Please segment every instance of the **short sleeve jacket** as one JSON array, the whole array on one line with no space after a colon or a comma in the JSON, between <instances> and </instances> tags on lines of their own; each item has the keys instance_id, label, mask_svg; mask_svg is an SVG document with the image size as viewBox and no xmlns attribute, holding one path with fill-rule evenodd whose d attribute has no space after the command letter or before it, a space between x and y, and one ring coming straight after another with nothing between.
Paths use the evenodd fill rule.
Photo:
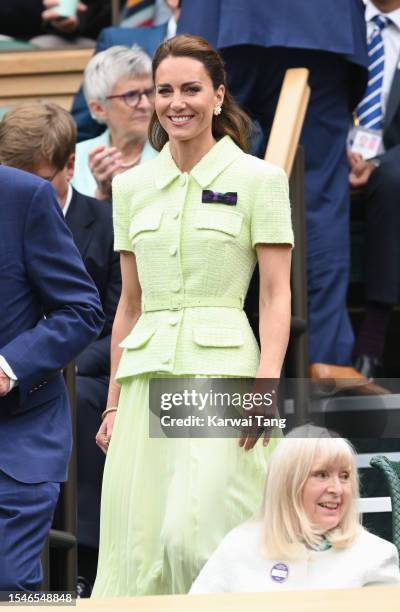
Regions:
<instances>
[{"instance_id":1,"label":"short sleeve jacket","mask_svg":"<svg viewBox=\"0 0 400 612\"><path fill-rule=\"evenodd\" d=\"M172 374L188 374L254 376L258 366L259 350L243 309L243 304L256 261L255 246L260 243L293 245L287 178L283 170L245 153L226 135L211 149L189 173L182 173L174 162L167 143L157 158L120 175L113 182L115 249L134 252L142 294L142 315L132 331L121 344L124 351L117 374L117 380L145 372L164 372Z\"/></svg>"}]
</instances>

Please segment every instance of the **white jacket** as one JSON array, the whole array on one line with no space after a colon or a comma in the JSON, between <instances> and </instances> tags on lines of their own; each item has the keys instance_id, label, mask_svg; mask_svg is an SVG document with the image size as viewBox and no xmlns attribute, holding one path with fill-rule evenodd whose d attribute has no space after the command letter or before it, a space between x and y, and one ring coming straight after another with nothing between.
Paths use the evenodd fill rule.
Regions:
<instances>
[{"instance_id":1,"label":"white jacket","mask_svg":"<svg viewBox=\"0 0 400 612\"><path fill-rule=\"evenodd\" d=\"M239 526L227 534L217 549L205 565L190 589L191 594L226 592L254 592L344 588L383 584L400 584L399 560L396 546L362 529L354 544L347 549L337 550L331 548L324 551L310 551L306 560L296 561L266 559L260 552L261 538L261 522L249 522Z\"/></svg>"}]
</instances>

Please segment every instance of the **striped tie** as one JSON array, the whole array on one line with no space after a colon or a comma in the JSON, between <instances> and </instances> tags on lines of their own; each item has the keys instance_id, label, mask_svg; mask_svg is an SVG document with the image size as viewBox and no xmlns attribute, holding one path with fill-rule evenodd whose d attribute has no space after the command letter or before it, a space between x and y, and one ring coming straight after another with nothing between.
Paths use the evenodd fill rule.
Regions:
<instances>
[{"instance_id":1,"label":"striped tie","mask_svg":"<svg viewBox=\"0 0 400 612\"><path fill-rule=\"evenodd\" d=\"M388 25L390 21L387 17L381 15L377 15L373 18L374 26L371 38L368 44L368 54L369 58L368 63L369 78L367 88L364 97L358 107L356 112L360 125L368 128L381 130L383 126L383 114L381 101L385 59L384 52L384 46L381 31Z\"/></svg>"}]
</instances>

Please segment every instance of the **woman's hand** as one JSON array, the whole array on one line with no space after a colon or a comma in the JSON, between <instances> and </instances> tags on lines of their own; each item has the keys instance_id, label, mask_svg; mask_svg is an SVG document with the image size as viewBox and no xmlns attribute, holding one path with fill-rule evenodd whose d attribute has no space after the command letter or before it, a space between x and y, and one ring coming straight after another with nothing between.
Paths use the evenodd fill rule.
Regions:
<instances>
[{"instance_id":1,"label":"woman's hand","mask_svg":"<svg viewBox=\"0 0 400 612\"><path fill-rule=\"evenodd\" d=\"M97 183L96 198L103 200L111 200L112 196L111 183L114 176L122 170L122 157L120 152L115 147L97 146L89 152L89 167Z\"/></svg>"},{"instance_id":2,"label":"woman's hand","mask_svg":"<svg viewBox=\"0 0 400 612\"><path fill-rule=\"evenodd\" d=\"M279 380L275 379L266 378L261 370L259 370L250 391L253 400L251 406L245 409L242 416L249 421L249 425L242 427L241 436L239 440L239 446L248 451L252 449L260 438L263 438L263 445L267 446L270 440L272 428L268 423L270 419L278 417L277 402L277 391Z\"/></svg>"},{"instance_id":3,"label":"woman's hand","mask_svg":"<svg viewBox=\"0 0 400 612\"><path fill-rule=\"evenodd\" d=\"M43 5L45 9L42 14L42 19L50 23L56 29L63 33L68 34L74 33L78 29L79 21L78 16L62 18L57 12L57 8L59 5L59 0L43 0ZM87 6L79 1L77 8L78 13L82 13L87 10Z\"/></svg>"},{"instance_id":4,"label":"woman's hand","mask_svg":"<svg viewBox=\"0 0 400 612\"><path fill-rule=\"evenodd\" d=\"M116 411L106 414L96 435L96 443L102 451L106 454L108 450L109 444L111 440L113 430L114 422L116 415Z\"/></svg>"}]
</instances>

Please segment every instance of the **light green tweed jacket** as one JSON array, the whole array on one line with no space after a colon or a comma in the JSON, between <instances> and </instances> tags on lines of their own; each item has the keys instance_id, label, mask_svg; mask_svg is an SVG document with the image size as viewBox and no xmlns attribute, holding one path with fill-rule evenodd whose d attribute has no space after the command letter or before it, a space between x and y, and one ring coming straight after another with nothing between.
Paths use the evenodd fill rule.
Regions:
<instances>
[{"instance_id":1,"label":"light green tweed jacket","mask_svg":"<svg viewBox=\"0 0 400 612\"><path fill-rule=\"evenodd\" d=\"M281 169L244 153L227 135L217 143L189 173L181 173L172 159L168 143L155 159L117 176L113 182L115 249L130 251L135 254L142 294L142 314L133 330L121 344L124 349L116 377L119 382L133 375L148 372L163 372L172 374L254 376L258 367L259 349L243 309L243 304L256 261L255 244L260 243L293 243L287 177ZM203 189L222 194L233 192L237 194L237 205L202 202Z\"/></svg>"}]
</instances>

